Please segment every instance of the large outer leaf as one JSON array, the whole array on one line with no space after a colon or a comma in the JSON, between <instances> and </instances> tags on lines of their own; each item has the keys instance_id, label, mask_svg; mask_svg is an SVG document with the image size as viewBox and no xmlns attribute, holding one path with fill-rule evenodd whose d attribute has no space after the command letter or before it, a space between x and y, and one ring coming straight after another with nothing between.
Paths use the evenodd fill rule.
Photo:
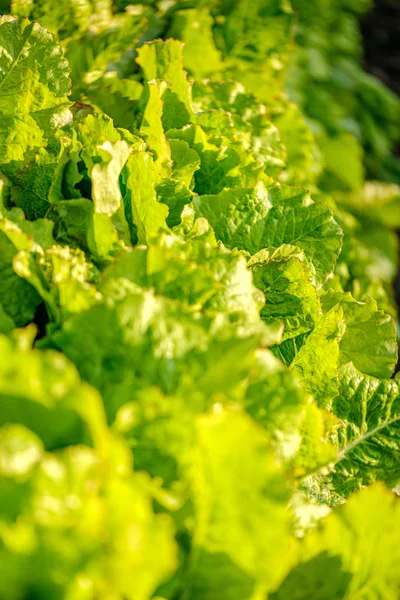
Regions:
<instances>
[{"instance_id":1,"label":"large outer leaf","mask_svg":"<svg viewBox=\"0 0 400 600\"><path fill-rule=\"evenodd\" d=\"M102 391L108 414L114 417L116 409L134 397L136 390L146 385L157 385L166 393L174 394L178 390L191 395L195 389L205 397L206 405L213 394L230 394L248 374L249 365L254 359L254 350L261 343L276 343L279 339L275 331L270 332L259 317L261 294L253 285L243 257L223 249L203 247L202 243L185 244L166 235L161 245L151 244L147 252L140 248L119 257L114 265L106 272L101 288L106 303L75 315L65 321L62 328L51 337L51 341L75 362L83 377ZM155 291L142 289L139 285L152 287ZM164 265L171 265L171 273Z\"/></svg>"},{"instance_id":2,"label":"large outer leaf","mask_svg":"<svg viewBox=\"0 0 400 600\"><path fill-rule=\"evenodd\" d=\"M397 600L400 587L399 567L400 553L398 541L400 533L400 508L398 497L381 485L376 485L368 489L362 490L351 498L348 503L334 511L321 525L315 536L311 536L303 551L306 558L310 553L315 556L317 552L326 551L332 556L340 556L343 571L351 575L351 581L343 600L364 600L368 598L375 600Z\"/></svg>"},{"instance_id":3,"label":"large outer leaf","mask_svg":"<svg viewBox=\"0 0 400 600\"><path fill-rule=\"evenodd\" d=\"M285 507L287 496L286 484L268 449L262 431L255 426L248 417L238 413L222 413L199 417L197 424L197 443L193 452L191 471L196 520L192 552L189 565L188 583L183 597L189 600L215 598L222 600L247 600L255 597L255 590L260 594L271 588L284 572L288 555L288 539L287 535L288 515Z\"/></svg>"},{"instance_id":4,"label":"large outer leaf","mask_svg":"<svg viewBox=\"0 0 400 600\"><path fill-rule=\"evenodd\" d=\"M339 453L332 480L335 491L346 496L352 491L377 479L386 481L395 486L400 480L400 391L397 382L393 380L380 380L361 374L350 362L339 370L339 392L332 408L342 424L337 431L335 438Z\"/></svg>"},{"instance_id":5,"label":"large outer leaf","mask_svg":"<svg viewBox=\"0 0 400 600\"><path fill-rule=\"evenodd\" d=\"M338 381L337 372L339 361L339 343L344 330L343 312L340 306L336 306L323 316L315 329L309 336L291 364L296 373L308 391L313 394L319 405L328 408L332 399L336 396L338 388Z\"/></svg>"},{"instance_id":6,"label":"large outer leaf","mask_svg":"<svg viewBox=\"0 0 400 600\"><path fill-rule=\"evenodd\" d=\"M263 301L263 295L253 284L251 273L246 267L246 259L236 251L232 252L220 245L204 244L202 240L189 240L185 242L178 238L164 233L146 249L141 246L128 253L121 253L103 275L103 285L112 284L114 279L123 278L145 288L151 288L159 296L164 296L212 316L218 314L218 319L223 320L226 316L242 333L264 329L259 317Z\"/></svg>"},{"instance_id":7,"label":"large outer leaf","mask_svg":"<svg viewBox=\"0 0 400 600\"><path fill-rule=\"evenodd\" d=\"M37 23L31 23L27 20L7 16L0 18L0 164L24 160L28 152L46 146L49 138L56 129L66 123L70 117L68 95L70 85L68 64L63 55L61 49L52 35Z\"/></svg>"},{"instance_id":8,"label":"large outer leaf","mask_svg":"<svg viewBox=\"0 0 400 600\"><path fill-rule=\"evenodd\" d=\"M222 192L216 195L208 195L197 197L194 201L197 214L206 217L214 228L217 238L230 248L236 247L254 254L260 250L269 246L277 247L284 243L295 245L302 249L313 266L314 273L319 283L323 283L333 268L341 247L341 230L335 221L329 208L323 203L313 201L306 190L276 185L269 188L260 183L257 187L250 189L239 188Z\"/></svg>"},{"instance_id":9,"label":"large outer leaf","mask_svg":"<svg viewBox=\"0 0 400 600\"><path fill-rule=\"evenodd\" d=\"M396 332L393 319L382 311L378 310L376 302L373 298L367 297L365 302L357 302L350 293L335 292L331 290L321 298L324 311L338 304L342 307L345 320L346 328L340 342L340 364L344 364L350 361L362 372L372 376L385 378L391 376L394 370L397 359L397 351Z\"/></svg>"},{"instance_id":10,"label":"large outer leaf","mask_svg":"<svg viewBox=\"0 0 400 600\"><path fill-rule=\"evenodd\" d=\"M377 484L356 494L343 506L339 507L319 523L317 531L307 536L298 546L298 562L275 593L271 595L271 600L394 600L399 599L400 579L398 566L400 558L399 540L400 532L400 506L398 497L383 486Z\"/></svg>"},{"instance_id":11,"label":"large outer leaf","mask_svg":"<svg viewBox=\"0 0 400 600\"><path fill-rule=\"evenodd\" d=\"M290 339L313 330L322 313L320 304L315 287L311 280L311 273L303 253L294 247L283 245L279 249L269 248L256 254L249 262L253 272L254 282L263 292L266 297L266 302L261 312L261 317L268 323L282 320L285 327L282 340Z\"/></svg>"}]
</instances>

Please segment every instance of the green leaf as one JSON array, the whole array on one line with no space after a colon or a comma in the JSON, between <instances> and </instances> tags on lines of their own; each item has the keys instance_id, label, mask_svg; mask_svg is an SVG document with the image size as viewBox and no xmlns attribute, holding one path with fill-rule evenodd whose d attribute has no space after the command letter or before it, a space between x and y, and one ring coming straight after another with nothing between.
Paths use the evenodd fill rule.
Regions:
<instances>
[{"instance_id":1,"label":"green leaf","mask_svg":"<svg viewBox=\"0 0 400 600\"><path fill-rule=\"evenodd\" d=\"M254 185L263 169L262 163L256 161L254 157L241 142L233 143L228 137L219 135L219 130L216 135L206 133L200 125L192 125L181 130L173 129L167 132L168 138L185 141L198 155L200 159L200 170L196 169L194 191L199 194L211 193L215 194L226 188L235 187L239 185Z\"/></svg>"},{"instance_id":2,"label":"green leaf","mask_svg":"<svg viewBox=\"0 0 400 600\"><path fill-rule=\"evenodd\" d=\"M125 165L130 154L134 149L144 147L144 142L125 131L115 129L109 116L90 114L76 122L69 132L70 136L61 138L62 148L49 193L50 210L47 215L55 221L54 233L57 241L76 246L77 242L96 259L106 261L121 249L124 243L130 243L130 232L123 201L122 178Z\"/></svg>"},{"instance_id":3,"label":"green leaf","mask_svg":"<svg viewBox=\"0 0 400 600\"><path fill-rule=\"evenodd\" d=\"M337 557L339 561L342 581L348 581L343 600L362 600L367 597L395 600L400 585L398 570L399 551L397 542L399 534L399 505L397 496L380 484L354 494L344 506L339 507L321 522L316 532L305 540L299 547L299 557L301 562L320 557L322 553L327 553L331 557ZM316 586L311 592L311 596L319 593L318 580L315 580Z\"/></svg>"},{"instance_id":4,"label":"green leaf","mask_svg":"<svg viewBox=\"0 0 400 600\"><path fill-rule=\"evenodd\" d=\"M132 220L136 230L139 243L146 243L161 229L167 229L166 220L168 213L168 207L164 204L158 202L155 186L160 182L160 175L157 167L151 155L147 152L133 152L129 158L126 165L126 194L123 201L131 212Z\"/></svg>"},{"instance_id":5,"label":"green leaf","mask_svg":"<svg viewBox=\"0 0 400 600\"><path fill-rule=\"evenodd\" d=\"M323 551L314 557L304 561L292 568L278 589L270 595L270 600L308 600L318 594L318 600L337 600L345 598L351 579L351 574L344 570L341 558L338 556L330 556L327 551Z\"/></svg>"},{"instance_id":6,"label":"green leaf","mask_svg":"<svg viewBox=\"0 0 400 600\"><path fill-rule=\"evenodd\" d=\"M20 277L26 279L36 290L46 304L47 311L53 323L58 325L70 315L86 310L99 301L102 297L93 284L96 275L94 266L85 261L84 254L80 251L54 245L45 252L39 251L32 253L21 251L13 258L13 268Z\"/></svg>"},{"instance_id":7,"label":"green leaf","mask_svg":"<svg viewBox=\"0 0 400 600\"><path fill-rule=\"evenodd\" d=\"M271 121L268 107L260 103L258 99L251 94L246 93L242 85L234 81L206 81L201 83L195 82L193 89L193 94L197 115L197 121L205 128L210 127L213 118L216 122L213 128L235 141L240 140L246 149L250 150L255 158L263 163L265 171L268 175L277 176L281 173L285 166L286 158L286 152L283 146L277 129ZM219 117L220 125L216 125Z\"/></svg>"},{"instance_id":8,"label":"green leaf","mask_svg":"<svg viewBox=\"0 0 400 600\"><path fill-rule=\"evenodd\" d=\"M313 403L308 403L304 408L299 432L300 436L300 442L298 450L293 462L295 469L295 475L302 476L317 472L322 468L326 469L326 465L331 463L336 457L336 450L329 438L332 427L332 420L325 410L322 410Z\"/></svg>"},{"instance_id":9,"label":"green leaf","mask_svg":"<svg viewBox=\"0 0 400 600\"><path fill-rule=\"evenodd\" d=\"M313 135L311 129L305 121L298 106L293 103L280 101L271 107L272 119L278 130L280 138L286 150L287 155L285 168L279 179L283 182L292 185L300 185L309 186L313 184L319 175L322 169L322 163L321 154Z\"/></svg>"},{"instance_id":10,"label":"green leaf","mask_svg":"<svg viewBox=\"0 0 400 600\"><path fill-rule=\"evenodd\" d=\"M173 23L169 33L171 37L182 40L184 44L183 61L185 66L195 78L201 79L213 72L223 69L223 63L221 59L221 53L217 50L212 33L213 20L207 9L189 9L175 13ZM199 47L202 47L202 53L198 52Z\"/></svg>"},{"instance_id":11,"label":"green leaf","mask_svg":"<svg viewBox=\"0 0 400 600\"><path fill-rule=\"evenodd\" d=\"M303 388L293 372L284 366L270 351L260 350L256 353L255 362L250 375L249 384L245 393L244 406L245 410L267 431L277 453L286 460L292 460L298 451L301 440L300 429L305 401L305 393Z\"/></svg>"},{"instance_id":12,"label":"green leaf","mask_svg":"<svg viewBox=\"0 0 400 600\"><path fill-rule=\"evenodd\" d=\"M324 157L326 161L326 169L327 173L323 182L325 186L336 187L340 189L351 190L361 188L364 182L364 173L362 161L362 148L356 139L347 133L341 133L340 135L328 138L321 144Z\"/></svg>"},{"instance_id":13,"label":"green leaf","mask_svg":"<svg viewBox=\"0 0 400 600\"><path fill-rule=\"evenodd\" d=\"M188 187L177 180L169 178L160 182L156 188L157 197L160 202L168 206L169 212L166 222L169 227L173 227L178 226L181 221L181 217L184 207L192 201L194 194L190 191Z\"/></svg>"},{"instance_id":14,"label":"green leaf","mask_svg":"<svg viewBox=\"0 0 400 600\"><path fill-rule=\"evenodd\" d=\"M15 435L11 444L7 439L13 431L8 428L0 434L0 440L8 444L3 462L8 459L9 467L18 462L29 478L26 492L26 502L17 507L19 520L6 527L2 518L0 527L2 538L2 566L6 564L0 585L0 593L12 591L12 599L38 592L41 597L65 595L82 599L82 583L97 595L117 594L130 600L147 600L153 596L156 588L176 567L176 554L173 525L167 515L155 515L152 504L157 488L147 477L126 473L130 466L130 458L128 450L114 439L108 447L108 457L88 446L70 446L57 453L40 455L40 448L30 432L13 426ZM18 497L15 483L20 475L13 476L13 468L8 468L6 473L15 490L10 490L10 501L17 505ZM104 531L104 519L108 521ZM135 539L132 544L133 531Z\"/></svg>"},{"instance_id":15,"label":"green leaf","mask_svg":"<svg viewBox=\"0 0 400 600\"><path fill-rule=\"evenodd\" d=\"M350 277L360 278L365 277L371 280L380 280L390 283L395 277L397 270L398 240L395 233L382 225L360 217L356 219L347 213L341 217L344 234L343 250L339 258L339 264L348 270Z\"/></svg>"},{"instance_id":16,"label":"green leaf","mask_svg":"<svg viewBox=\"0 0 400 600\"><path fill-rule=\"evenodd\" d=\"M222 5L221 16L215 19L213 31L216 40L224 55L225 61L225 70L219 75L225 79L234 79L241 82L249 92L253 93L263 100L273 97L280 92L282 81L282 71L287 64L291 47L291 32L294 15L290 3L285 0L264 4L261 0L257 0L250 4L245 0L239 1ZM267 37L264 31L268 31Z\"/></svg>"},{"instance_id":17,"label":"green leaf","mask_svg":"<svg viewBox=\"0 0 400 600\"><path fill-rule=\"evenodd\" d=\"M106 71L104 75L91 84L86 87L85 94L89 102L94 108L96 112L103 112L113 119L115 126L131 129L134 124L138 110L139 102L143 89L142 84L138 81L126 78L118 78L116 71Z\"/></svg>"},{"instance_id":18,"label":"green leaf","mask_svg":"<svg viewBox=\"0 0 400 600\"><path fill-rule=\"evenodd\" d=\"M338 386L339 345L345 329L342 306L335 306L320 319L319 323L295 356L291 366L305 387L315 398L320 406L326 408L330 407L332 399L337 395Z\"/></svg>"},{"instance_id":19,"label":"green leaf","mask_svg":"<svg viewBox=\"0 0 400 600\"><path fill-rule=\"evenodd\" d=\"M350 363L341 367L339 374L339 392L331 407L341 422L335 436L335 442L339 452L332 478L332 484L336 492L346 496L353 491L376 480L382 480L393 486L397 485L400 480L399 460L400 456L400 390L395 380L379 380L361 373Z\"/></svg>"},{"instance_id":20,"label":"green leaf","mask_svg":"<svg viewBox=\"0 0 400 600\"><path fill-rule=\"evenodd\" d=\"M193 311L201 311L204 316L215 321L212 328L215 335L218 331L228 337L234 333L239 337L260 334L266 341L275 328L266 328L258 316L264 301L262 293L254 286L250 271L246 267L246 259L236 251L232 252L217 244L204 244L202 240L192 239L184 243L182 239L161 233L157 240L150 243L147 249L139 247L128 253L121 253L110 267L104 272L101 290L113 284L113 280L124 279L154 291L158 296L162 296L175 300ZM277 329L281 330L280 323Z\"/></svg>"},{"instance_id":21,"label":"green leaf","mask_svg":"<svg viewBox=\"0 0 400 600\"><path fill-rule=\"evenodd\" d=\"M320 317L322 311L319 299L315 288L311 281L311 272L305 260L304 254L295 247L283 245L277 249L271 248L263 250L254 255L248 263L252 270L255 285L262 290L266 298L266 302L261 311L261 317L267 324L283 320L284 326L283 341L311 332L315 327Z\"/></svg>"},{"instance_id":22,"label":"green leaf","mask_svg":"<svg viewBox=\"0 0 400 600\"><path fill-rule=\"evenodd\" d=\"M51 343L61 350L75 363L83 378L96 387L102 392L107 413L112 419L119 407L131 399L136 390L146 384L158 385L166 392L172 393L179 385L183 373L188 372L200 376L213 358L207 354L208 327L188 309L184 309L182 303L157 297L149 291L139 288L130 282L122 279L115 279L107 290L108 301L105 305L94 306L89 310L78 314L67 320L62 329L50 338ZM101 329L95 325L102 322Z\"/></svg>"},{"instance_id":23,"label":"green leaf","mask_svg":"<svg viewBox=\"0 0 400 600\"><path fill-rule=\"evenodd\" d=\"M97 428L96 423L102 414L96 393L81 382L76 370L63 355L53 351L42 352L28 349L20 349L7 338L0 335L0 352L2 359L0 370L0 398L1 410L0 425L12 422L22 424L38 435L46 448L51 449L61 447L67 444L90 443L93 423Z\"/></svg>"},{"instance_id":24,"label":"green leaf","mask_svg":"<svg viewBox=\"0 0 400 600\"><path fill-rule=\"evenodd\" d=\"M32 321L37 307L40 302L40 298L35 289L28 283L17 275L13 266L13 261L19 251L24 250L30 251L34 243L33 239L27 236L18 226L18 225L7 219L0 219L0 246L1 250L0 259L0 302L5 312L17 326L23 326Z\"/></svg>"},{"instance_id":25,"label":"green leaf","mask_svg":"<svg viewBox=\"0 0 400 600\"><path fill-rule=\"evenodd\" d=\"M106 273L101 289L105 303L73 316L45 342L61 349L77 366L84 378L101 390L108 414L113 415L120 406L131 399L136 390L146 385L157 385L167 394L179 390L185 395L195 384L208 403L212 394L236 389L247 375L255 349L260 343L267 344L278 343L281 331L268 329L259 318L261 301L260 292L254 287L244 258L226 252L202 248L201 241L186 249L182 242L172 243L167 236L161 246L151 245L147 255L140 249L123 256ZM171 266L171 276L164 268L166 260ZM137 286L136 281L151 288L146 290ZM103 322L102 329L95 326L96 322ZM237 365L233 375L231 366L233 362Z\"/></svg>"},{"instance_id":26,"label":"green leaf","mask_svg":"<svg viewBox=\"0 0 400 600\"><path fill-rule=\"evenodd\" d=\"M59 45L51 34L37 23L31 23L27 20L6 16L0 18L0 46L1 50L0 67L0 87L1 91L0 112L0 164L24 161L29 156L42 147L46 147L50 138L58 128L66 124L70 119L69 102L67 98L70 87L68 64Z\"/></svg>"},{"instance_id":27,"label":"green leaf","mask_svg":"<svg viewBox=\"0 0 400 600\"><path fill-rule=\"evenodd\" d=\"M269 246L277 247L282 244L297 245L309 259L313 274L319 284L323 283L333 268L341 247L341 230L333 218L330 210L324 203L312 201L306 190L276 185L267 189L261 182L256 188L227 190L215 195L197 197L194 201L196 213L207 218L213 227L217 238L230 248L236 247L254 254L260 250Z\"/></svg>"},{"instance_id":28,"label":"green leaf","mask_svg":"<svg viewBox=\"0 0 400 600\"><path fill-rule=\"evenodd\" d=\"M49 207L49 196L53 182L53 177L59 161L60 146L59 141L56 139L50 141L46 148L40 148L30 162L24 166L23 170L19 171L14 175L10 175L10 179L12 183L11 196L12 202L24 211L25 215L30 219L38 219L45 216Z\"/></svg>"},{"instance_id":29,"label":"green leaf","mask_svg":"<svg viewBox=\"0 0 400 600\"><path fill-rule=\"evenodd\" d=\"M355 191L351 194L343 194L338 197L339 201L350 210L368 219L381 223L387 227L392 228L400 227L400 186L396 184L376 181L367 181L363 189Z\"/></svg>"},{"instance_id":30,"label":"green leaf","mask_svg":"<svg viewBox=\"0 0 400 600\"><path fill-rule=\"evenodd\" d=\"M90 199L83 198L73 200L61 200L51 206L51 208L47 214L55 222L54 231L56 240L62 244L74 246L78 245L91 255L93 259L101 262L108 261L111 256L118 254L121 250L121 242L118 237L118 233L112 222L108 216L103 214L98 214L94 212L94 206Z\"/></svg>"},{"instance_id":31,"label":"green leaf","mask_svg":"<svg viewBox=\"0 0 400 600\"><path fill-rule=\"evenodd\" d=\"M196 151L190 147L188 143L183 140L170 139L168 140L171 151L171 157L173 162L172 167L173 176L189 188L191 189L193 184L193 178L194 174L200 167L200 159Z\"/></svg>"},{"instance_id":32,"label":"green leaf","mask_svg":"<svg viewBox=\"0 0 400 600\"><path fill-rule=\"evenodd\" d=\"M188 577L183 598L194 598L218 597L222 599L233 599L239 595L244 599L251 599L256 593L265 594L284 573L288 556L288 516L285 507L288 496L286 484L269 451L261 430L247 417L239 413L223 412L199 417L196 426L197 433L195 446L192 453L190 475L194 497L195 523L193 545L189 559ZM248 510L243 511L244 502Z\"/></svg>"},{"instance_id":33,"label":"green leaf","mask_svg":"<svg viewBox=\"0 0 400 600\"><path fill-rule=\"evenodd\" d=\"M13 522L24 509L32 490L31 478L35 472L44 452L43 444L37 436L20 424L11 423L0 428L0 487L2 491L0 503L0 513L2 521ZM0 584L0 594L2 589L2 584ZM3 584L6 577L2 577Z\"/></svg>"},{"instance_id":34,"label":"green leaf","mask_svg":"<svg viewBox=\"0 0 400 600\"><path fill-rule=\"evenodd\" d=\"M8 333L15 328L15 323L13 319L5 312L4 308L0 305L0 334L4 334Z\"/></svg>"},{"instance_id":35,"label":"green leaf","mask_svg":"<svg viewBox=\"0 0 400 600\"><path fill-rule=\"evenodd\" d=\"M145 140L153 155L154 161L159 171L160 175L167 177L170 173L171 169L171 151L165 135L162 123L163 105L162 99L164 83L153 80L145 85L142 101L145 106L143 112L143 116L140 128L140 134Z\"/></svg>"},{"instance_id":36,"label":"green leaf","mask_svg":"<svg viewBox=\"0 0 400 600\"><path fill-rule=\"evenodd\" d=\"M171 128L177 127L181 127L191 122L192 118L192 113L191 84L187 81L186 73L183 69L182 41L169 39L166 41L156 40L143 45L138 50L138 56L136 61L143 69L145 81L162 80L169 83L163 94L164 110L162 118L165 131Z\"/></svg>"},{"instance_id":37,"label":"green leaf","mask_svg":"<svg viewBox=\"0 0 400 600\"><path fill-rule=\"evenodd\" d=\"M80 34L75 34L66 41L66 55L71 68L71 77L73 84L72 98L76 100L92 85L103 77L111 64L116 64L124 54L133 49L137 44L143 32L145 23L141 15L130 14L126 13L113 16L102 23L101 27L93 27Z\"/></svg>"},{"instance_id":38,"label":"green leaf","mask_svg":"<svg viewBox=\"0 0 400 600\"><path fill-rule=\"evenodd\" d=\"M340 342L340 363L343 364L352 361L355 367L363 373L376 377L386 378L392 375L397 359L397 347L395 326L392 318L378 309L375 299L367 297L365 302L357 302L350 294L331 291L321 297L322 304L325 311L338 304L342 307L345 320L346 327Z\"/></svg>"}]
</instances>

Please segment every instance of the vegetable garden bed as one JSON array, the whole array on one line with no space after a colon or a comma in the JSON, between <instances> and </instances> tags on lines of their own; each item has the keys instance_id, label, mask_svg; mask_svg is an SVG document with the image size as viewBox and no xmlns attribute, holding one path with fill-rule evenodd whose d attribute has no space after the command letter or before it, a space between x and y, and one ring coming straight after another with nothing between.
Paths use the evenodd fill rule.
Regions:
<instances>
[{"instance_id":1,"label":"vegetable garden bed","mask_svg":"<svg viewBox=\"0 0 400 600\"><path fill-rule=\"evenodd\" d=\"M400 504L396 491L400 482L400 378L394 375L398 356L397 313L393 284L398 269L398 229L400 225L400 168L394 152L400 136L400 103L396 95L364 70L359 20L368 7L366 0L208 0L130 3L123 0L14 0L0 4L0 47L0 600L399 600Z\"/></svg>"}]
</instances>

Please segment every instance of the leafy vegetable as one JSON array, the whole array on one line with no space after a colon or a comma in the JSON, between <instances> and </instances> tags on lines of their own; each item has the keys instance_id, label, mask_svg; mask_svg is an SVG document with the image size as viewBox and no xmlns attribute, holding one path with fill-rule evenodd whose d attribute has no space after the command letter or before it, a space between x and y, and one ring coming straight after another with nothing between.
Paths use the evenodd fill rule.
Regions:
<instances>
[{"instance_id":1,"label":"leafy vegetable","mask_svg":"<svg viewBox=\"0 0 400 600\"><path fill-rule=\"evenodd\" d=\"M0 24L0 600L31 598L59 600L272 600L398 599L398 514L400 393L396 368L398 319L391 286L398 267L396 228L399 224L400 196L391 150L398 137L399 100L361 70L357 16L366 8L364 0L342 0L338 3L275 0L136 2L101 0L11 0Z\"/></svg>"},{"instance_id":2,"label":"leafy vegetable","mask_svg":"<svg viewBox=\"0 0 400 600\"><path fill-rule=\"evenodd\" d=\"M24 161L32 152L46 146L50 137L54 134L56 128L63 126L70 118L68 95L70 84L68 74L68 64L54 38L41 26L28 21L6 16L1 18L0 27L2 44L0 85L2 100L0 107L0 131L1 135L0 158L1 165Z\"/></svg>"}]
</instances>

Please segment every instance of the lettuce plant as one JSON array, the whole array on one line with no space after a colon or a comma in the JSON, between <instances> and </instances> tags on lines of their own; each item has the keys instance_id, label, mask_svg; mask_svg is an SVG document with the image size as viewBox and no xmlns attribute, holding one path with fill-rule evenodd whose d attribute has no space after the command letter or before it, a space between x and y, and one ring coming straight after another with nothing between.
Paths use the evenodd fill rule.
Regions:
<instances>
[{"instance_id":1,"label":"lettuce plant","mask_svg":"<svg viewBox=\"0 0 400 600\"><path fill-rule=\"evenodd\" d=\"M208 0L131 3L105 0L11 0L0 22L0 600L46 599L57 600L310 600L397 600L399 595L400 475L400 379L394 375L397 359L397 314L391 286L398 267L396 228L400 226L399 168L390 153L399 136L399 101L360 68L359 13L367 8L364 0L310 3L299 0Z\"/></svg>"}]
</instances>

